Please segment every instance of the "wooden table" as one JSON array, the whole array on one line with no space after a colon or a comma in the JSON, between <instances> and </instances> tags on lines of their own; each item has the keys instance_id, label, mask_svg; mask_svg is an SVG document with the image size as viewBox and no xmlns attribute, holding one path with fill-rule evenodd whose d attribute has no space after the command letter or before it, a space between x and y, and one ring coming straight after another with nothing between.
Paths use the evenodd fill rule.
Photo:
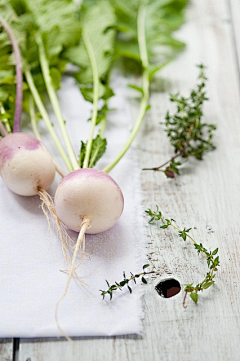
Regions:
<instances>
[{"instance_id":1,"label":"wooden table","mask_svg":"<svg viewBox=\"0 0 240 361\"><path fill-rule=\"evenodd\" d=\"M170 299L161 298L154 289L156 282L165 277L173 277L181 283L197 282L201 280L207 268L203 257L197 255L190 243L183 243L173 232L160 230L156 225L148 226L148 247L149 261L161 272L161 277L147 285L143 302L145 313L143 336L102 337L96 338L80 338L75 340L73 346L68 341L53 339L26 339L2 340L0 344L0 361L51 361L80 360L103 361L134 360L189 361L212 360L235 361L240 360L240 356L238 348L240 340L240 229L239 225L240 203L240 84L240 0L193 0L189 8L186 25L179 31L179 37L187 42L187 48L176 60L160 73L152 85L151 109L147 114L141 133L134 145L139 156L140 168L159 165L171 156L172 149L159 122L163 121L166 110L170 107L168 93L179 91L185 93L195 85L197 73L195 65L202 62L208 66L207 73L209 79L207 87L210 100L205 107L205 121L218 125L215 140L217 150L206 155L204 161L190 161L183 168L181 177L174 180L166 180L162 174L149 171L142 171L142 186L145 208L158 204L165 215L176 219L179 225L193 227L193 235L209 249L219 248L221 266L216 278L216 284L199 296L199 302L196 306L189 298L185 309L182 305L183 292ZM136 100L130 99L133 112L137 105Z\"/></svg>"}]
</instances>

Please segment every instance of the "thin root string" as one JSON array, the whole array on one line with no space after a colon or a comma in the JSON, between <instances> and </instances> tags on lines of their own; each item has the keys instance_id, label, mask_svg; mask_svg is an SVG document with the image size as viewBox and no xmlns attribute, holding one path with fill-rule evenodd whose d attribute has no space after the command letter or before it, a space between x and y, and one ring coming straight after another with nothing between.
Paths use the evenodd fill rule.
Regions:
<instances>
[{"instance_id":1,"label":"thin root string","mask_svg":"<svg viewBox=\"0 0 240 361\"><path fill-rule=\"evenodd\" d=\"M39 188L38 193L41 200L42 201L41 208L47 220L49 229L51 232L51 224L49 215L50 215L57 230L57 231L62 243L62 249L67 265L71 264L70 263L70 260L68 256L67 250L67 246L71 247L68 242L70 241L73 242L73 241L69 235L64 227L64 226L58 217L56 213L52 197L44 190Z\"/></svg>"},{"instance_id":2,"label":"thin root string","mask_svg":"<svg viewBox=\"0 0 240 361\"><path fill-rule=\"evenodd\" d=\"M78 281L84 285L89 287L89 285L79 278L77 274L75 273L77 272L74 272L74 276ZM67 273L68 275L70 271L66 269L67 270L61 269L60 268L60 272ZM74 271L76 269L75 267Z\"/></svg>"},{"instance_id":3,"label":"thin root string","mask_svg":"<svg viewBox=\"0 0 240 361\"><path fill-rule=\"evenodd\" d=\"M48 225L50 231L51 233L51 225L49 215L49 213L57 229L57 231L62 243L62 251L67 265L68 267L71 263L70 259L68 255L68 251L67 247L72 248L68 243L69 239L72 243L73 241L65 229L62 223L58 217L56 213L52 197L44 190L43 189L39 189L39 194L40 198L42 201L41 207L44 214L47 219ZM74 268L74 274L80 283L82 283L86 285L77 275Z\"/></svg>"},{"instance_id":4,"label":"thin root string","mask_svg":"<svg viewBox=\"0 0 240 361\"><path fill-rule=\"evenodd\" d=\"M81 256L80 261L76 267L74 267L73 272L74 270L75 277L82 283L88 286L84 281L80 280L80 279L75 272L78 269L82 262L83 258L85 254L85 234L83 235L82 248L82 252ZM59 270L63 272L69 273L72 270Z\"/></svg>"},{"instance_id":5,"label":"thin root string","mask_svg":"<svg viewBox=\"0 0 240 361\"><path fill-rule=\"evenodd\" d=\"M78 264L74 269L75 272L77 269L78 269L82 262L83 258L85 254L85 233L84 235L82 245L82 254L80 260Z\"/></svg>"},{"instance_id":6,"label":"thin root string","mask_svg":"<svg viewBox=\"0 0 240 361\"><path fill-rule=\"evenodd\" d=\"M83 256L84 256L85 244L85 233L86 231L89 227L90 221L89 219L84 217L79 234L78 236L76 245L72 259L70 271L68 277L67 283L63 294L58 301L56 305L55 312L55 320L58 328L61 333L65 336L67 340L71 342L72 340L60 326L58 319L58 309L59 305L66 295L69 287L70 282L74 272L74 266L79 249L82 245L82 253L80 262L82 262Z\"/></svg>"}]
</instances>

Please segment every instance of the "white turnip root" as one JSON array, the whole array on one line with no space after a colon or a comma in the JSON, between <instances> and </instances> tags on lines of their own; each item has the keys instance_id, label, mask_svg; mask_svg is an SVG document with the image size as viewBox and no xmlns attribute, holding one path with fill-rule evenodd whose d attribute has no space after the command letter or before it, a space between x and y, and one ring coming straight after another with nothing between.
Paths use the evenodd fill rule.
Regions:
<instances>
[{"instance_id":1,"label":"white turnip root","mask_svg":"<svg viewBox=\"0 0 240 361\"><path fill-rule=\"evenodd\" d=\"M55 195L55 204L56 212L60 220L70 229L79 233L83 219L87 219L89 223L89 227L86 231L86 233L94 234L106 231L114 225L122 214L124 202L122 192L116 182L105 172L90 168L76 170L71 173L60 182Z\"/></svg>"},{"instance_id":2,"label":"white turnip root","mask_svg":"<svg viewBox=\"0 0 240 361\"><path fill-rule=\"evenodd\" d=\"M82 245L82 254L80 264L84 255L85 245L85 233L94 234L108 230L115 224L122 214L124 203L123 195L120 188L114 180L105 172L89 168L77 170L69 174L60 182L55 195L55 208L58 218L70 229L79 232L77 241L71 263L67 283L64 292L57 304L56 309L55 316L58 327L68 340L71 340L66 333L59 326L57 313L59 304L66 295L72 276L76 269L74 267L78 251Z\"/></svg>"},{"instance_id":3,"label":"white turnip root","mask_svg":"<svg viewBox=\"0 0 240 361\"><path fill-rule=\"evenodd\" d=\"M50 213L56 225L58 233L63 243L64 243L64 237L63 235L65 231L61 225L56 214L52 198L46 191L53 182L55 175L55 164L51 156L41 142L31 135L24 133L15 132L17 133L9 134L0 140L0 174L7 187L13 192L21 196L30 196L39 195L42 202L41 205L42 210L48 221L50 227L49 213Z\"/></svg>"},{"instance_id":4,"label":"white turnip root","mask_svg":"<svg viewBox=\"0 0 240 361\"><path fill-rule=\"evenodd\" d=\"M31 196L39 194L39 190L46 190L53 182L55 175L55 166L51 157L41 142L31 135L24 133L16 133L8 135L0 141L0 174L4 182L10 190L19 195L24 196Z\"/></svg>"}]
</instances>

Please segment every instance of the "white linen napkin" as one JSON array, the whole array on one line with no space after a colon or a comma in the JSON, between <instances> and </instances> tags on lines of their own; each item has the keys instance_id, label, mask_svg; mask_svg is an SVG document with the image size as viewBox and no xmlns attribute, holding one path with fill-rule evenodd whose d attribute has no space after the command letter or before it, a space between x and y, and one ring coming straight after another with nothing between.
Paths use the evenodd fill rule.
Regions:
<instances>
[{"instance_id":1,"label":"white linen napkin","mask_svg":"<svg viewBox=\"0 0 240 361\"><path fill-rule=\"evenodd\" d=\"M86 235L86 256L78 271L78 275L88 286L82 285L73 278L66 296L59 307L59 321L61 326L69 336L99 336L141 333L143 313L141 302L142 286L134 286L132 295L126 290L116 291L111 302L107 296L103 301L99 289L107 289L106 278L111 284L115 281L122 281L122 272L140 272L145 258L145 240L143 228L143 210L141 204L140 171L132 148L110 174L120 186L124 194L125 204L123 215L116 225L110 230L97 235ZM66 267L60 241L55 232L49 233L47 222L41 210L39 197L23 197L12 194L0 179L0 215L1 219L0 232L0 337L50 337L61 336L54 318L55 306L65 287L68 274L58 271ZM116 107L117 111L110 112L106 133L109 148L97 166L100 170L116 155L128 135L133 123L126 88L126 81L116 75L114 83L117 94L111 102L111 107ZM59 93L60 102L70 136L77 154L81 139L86 141L90 125L86 120L90 115L91 104L84 102L72 79L64 78L63 88ZM42 131L44 143L62 165L49 136ZM53 195L59 180L58 175L49 192ZM76 238L77 234L72 231L71 235ZM45 129L41 124L40 129ZM26 126L28 133L30 128Z\"/></svg>"}]
</instances>

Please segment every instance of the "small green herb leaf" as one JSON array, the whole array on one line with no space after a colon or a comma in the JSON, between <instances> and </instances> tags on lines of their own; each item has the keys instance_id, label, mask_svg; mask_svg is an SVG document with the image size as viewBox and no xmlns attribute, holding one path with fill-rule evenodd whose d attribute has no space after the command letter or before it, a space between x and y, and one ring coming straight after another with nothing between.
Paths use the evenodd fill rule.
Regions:
<instances>
[{"instance_id":1,"label":"small green herb leaf","mask_svg":"<svg viewBox=\"0 0 240 361\"><path fill-rule=\"evenodd\" d=\"M145 264L143 267L143 269L145 269L150 266L149 264Z\"/></svg>"},{"instance_id":2,"label":"small green herb leaf","mask_svg":"<svg viewBox=\"0 0 240 361\"><path fill-rule=\"evenodd\" d=\"M201 288L206 289L210 287L210 286L214 284L214 281L212 281L207 283L201 286L203 287Z\"/></svg>"},{"instance_id":3,"label":"small green herb leaf","mask_svg":"<svg viewBox=\"0 0 240 361\"><path fill-rule=\"evenodd\" d=\"M194 292L191 292L190 295L191 299L196 303L198 302L198 293Z\"/></svg>"}]
</instances>

